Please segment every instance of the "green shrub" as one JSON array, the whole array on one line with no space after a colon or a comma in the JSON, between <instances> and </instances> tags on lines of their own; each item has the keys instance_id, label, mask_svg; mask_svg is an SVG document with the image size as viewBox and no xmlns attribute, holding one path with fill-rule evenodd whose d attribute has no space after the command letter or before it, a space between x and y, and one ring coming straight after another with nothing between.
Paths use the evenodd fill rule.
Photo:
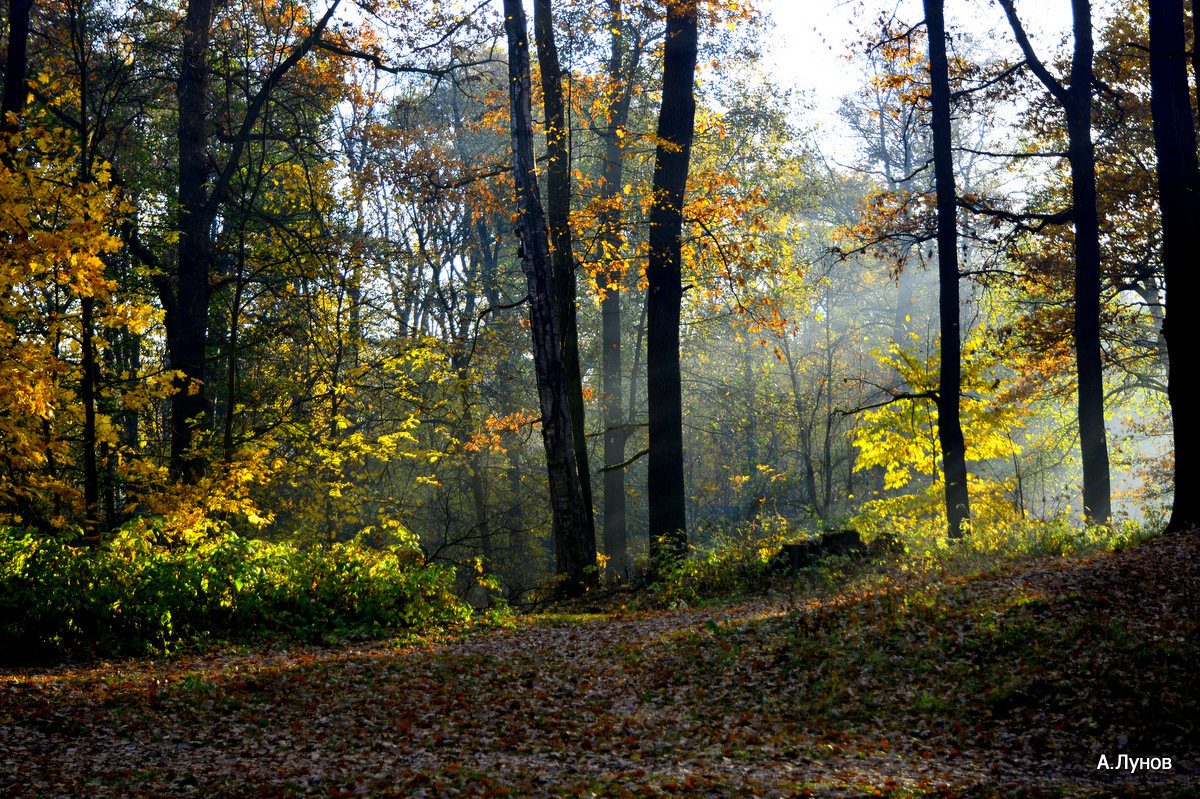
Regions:
<instances>
[{"instance_id":1,"label":"green shrub","mask_svg":"<svg viewBox=\"0 0 1200 799\"><path fill-rule=\"evenodd\" d=\"M182 642L206 638L236 640L268 635L317 641L344 635L367 636L400 629L419 630L465 621L471 611L454 593L454 571L448 567L422 564L418 552L399 547L376 550L356 544L341 544L325 549L303 550L293 545L241 538L228 531L180 549L155 546L127 531L99 549L84 548L71 539L49 538L9 528L0 528L0 662L29 662L67 658L163 654Z\"/></svg>"},{"instance_id":2,"label":"green shrub","mask_svg":"<svg viewBox=\"0 0 1200 799\"><path fill-rule=\"evenodd\" d=\"M677 606L681 602L693 603L702 600L728 598L767 591L775 576L769 561L785 543L795 538L796 534L781 517L765 517L754 524L739 525L732 532L714 531L708 538L707 544L700 548L694 548L687 558L663 574L650 588L652 602L664 606Z\"/></svg>"}]
</instances>

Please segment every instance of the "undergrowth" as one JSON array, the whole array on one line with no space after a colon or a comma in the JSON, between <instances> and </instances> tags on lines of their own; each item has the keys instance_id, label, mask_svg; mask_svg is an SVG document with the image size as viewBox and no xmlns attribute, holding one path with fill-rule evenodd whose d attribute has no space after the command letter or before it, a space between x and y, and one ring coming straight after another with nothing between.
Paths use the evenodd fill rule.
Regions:
<instances>
[{"instance_id":1,"label":"undergrowth","mask_svg":"<svg viewBox=\"0 0 1200 799\"><path fill-rule=\"evenodd\" d=\"M194 543L174 547L156 546L129 532L93 549L74 541L41 536L9 528L0 528L0 660L11 663L42 662L76 658L167 654L183 643L207 640L242 641L268 636L314 641L379 634L396 629L418 630L464 621L471 611L454 593L454 572L450 568L422 563L419 551L397 547L378 550L351 543L306 550L291 544L248 539L226 531Z\"/></svg>"},{"instance_id":2,"label":"undergrowth","mask_svg":"<svg viewBox=\"0 0 1200 799\"><path fill-rule=\"evenodd\" d=\"M990 572L1025 560L1122 549L1152 537L1162 527L1153 520L1142 524L1127 521L1111 526L1084 527L1064 516L1043 520L1030 520L969 530L960 540L948 540L944 530L927 527L897 529L875 520L860 527L865 544L883 538L901 543L903 552L883 555L828 556L798 573L786 573L774 559L785 543L801 541L812 535L778 518L766 518L725 531L706 531L704 544L693 547L688 558L661 574L641 600L653 607L676 608L681 606L734 600L753 595L810 593L843 588L850 581L894 580L899 570L910 579L919 574L946 575Z\"/></svg>"}]
</instances>

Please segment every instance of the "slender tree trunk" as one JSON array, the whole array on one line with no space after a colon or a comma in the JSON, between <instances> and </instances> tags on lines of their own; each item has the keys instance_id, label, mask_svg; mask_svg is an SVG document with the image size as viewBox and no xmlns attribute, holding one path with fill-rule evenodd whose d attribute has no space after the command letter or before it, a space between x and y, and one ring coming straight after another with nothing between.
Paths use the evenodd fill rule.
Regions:
<instances>
[{"instance_id":1,"label":"slender tree trunk","mask_svg":"<svg viewBox=\"0 0 1200 799\"><path fill-rule=\"evenodd\" d=\"M1079 386L1078 404L1083 474L1083 500L1085 520L1091 524L1108 525L1111 520L1111 499L1108 452L1104 423L1103 368L1100 338L1101 275L1100 230L1097 208L1094 147L1091 136L1092 76L1093 43L1089 0L1072 0L1075 44L1072 65L1071 85L1067 97L1068 156L1072 170L1072 191L1075 219L1075 257L1076 263L1074 332Z\"/></svg>"},{"instance_id":2,"label":"slender tree trunk","mask_svg":"<svg viewBox=\"0 0 1200 799\"><path fill-rule=\"evenodd\" d=\"M80 397L84 411L82 450L84 479L85 527L90 542L99 543L99 472L97 460L96 421L96 391L99 371L94 338L94 323L95 297L86 296L81 299L81 346L82 352Z\"/></svg>"},{"instance_id":3,"label":"slender tree trunk","mask_svg":"<svg viewBox=\"0 0 1200 799\"><path fill-rule=\"evenodd\" d=\"M1198 39L1197 32L1200 28L1200 23L1197 19L1196 13L1195 0L1189 0L1192 39L1193 45L1191 49L1191 75L1193 87L1192 98L1196 104L1200 104L1200 48L1196 48L1195 43Z\"/></svg>"},{"instance_id":4,"label":"slender tree trunk","mask_svg":"<svg viewBox=\"0 0 1200 799\"><path fill-rule=\"evenodd\" d=\"M631 97L629 76L638 60L639 48L626 49L627 32L621 28L621 0L609 0L610 52L607 70L610 87L607 98L608 122L602 134L604 145L604 161L601 188L600 237L603 278L601 308L602 330L602 380L604 419L604 463L607 468L623 463L629 434L622 408L623 369L621 328L622 300L625 289L625 271L621 263L623 213L621 209L621 188L624 172L622 133L627 123ZM608 468L604 473L604 550L608 558L606 571L610 583L623 582L629 575L627 525L627 504L624 468Z\"/></svg>"},{"instance_id":5,"label":"slender tree trunk","mask_svg":"<svg viewBox=\"0 0 1200 799\"><path fill-rule=\"evenodd\" d=\"M1103 414L1103 368L1100 333L1101 261L1096 189L1094 147L1091 136L1091 116L1093 73L1093 41L1089 0L1072 0L1074 46L1070 86L1066 87L1052 76L1033 50L1011 0L1000 0L1029 67L1064 108L1067 123L1068 157L1072 174L1072 194L1075 234L1074 338L1078 380L1078 407L1083 475L1083 506L1085 521L1089 524L1107 525L1111 520L1111 496L1107 445Z\"/></svg>"},{"instance_id":6,"label":"slender tree trunk","mask_svg":"<svg viewBox=\"0 0 1200 799\"><path fill-rule=\"evenodd\" d=\"M1193 319L1195 311L1190 306L1198 293L1197 274L1200 245L1200 167L1197 162L1197 142L1188 87L1183 0L1150 0L1151 97L1163 239L1163 258L1166 280L1166 315L1162 327L1168 350L1168 396L1172 411L1174 454L1174 495L1172 513L1167 530L1175 531L1200 525L1200 427L1185 387L1186 358L1182 348L1194 346L1200 334Z\"/></svg>"},{"instance_id":7,"label":"slender tree trunk","mask_svg":"<svg viewBox=\"0 0 1200 799\"><path fill-rule=\"evenodd\" d=\"M935 178L939 275L940 355L939 387L937 399L938 437L942 452L946 511L949 538L959 538L964 534L963 523L969 523L970 513L965 455L965 442L960 422L961 360L960 309L956 198L951 142L950 97L943 0L924 0L930 61L932 129Z\"/></svg>"},{"instance_id":8,"label":"slender tree trunk","mask_svg":"<svg viewBox=\"0 0 1200 799\"><path fill-rule=\"evenodd\" d=\"M680 320L682 296L681 263L682 215L695 120L694 78L698 44L697 4L694 0L670 4L663 55L664 63L662 99L657 132L660 143L657 147L653 183L654 202L649 214L649 257L647 269L647 360L648 390L654 396L648 407L649 437L648 485L649 541L653 571L682 559L687 551L686 512L682 441L682 399L680 365Z\"/></svg>"},{"instance_id":9,"label":"slender tree trunk","mask_svg":"<svg viewBox=\"0 0 1200 799\"><path fill-rule=\"evenodd\" d=\"M585 421L585 409L578 343L575 263L570 225L571 173L569 131L566 118L561 69L558 55L550 0L534 0L535 37L542 82L548 163L546 215L549 232L556 307L560 322L562 358L567 398L570 408L574 454L589 525L586 534L590 539L585 546L595 551L594 517Z\"/></svg>"},{"instance_id":10,"label":"slender tree trunk","mask_svg":"<svg viewBox=\"0 0 1200 799\"><path fill-rule=\"evenodd\" d=\"M575 464L571 421L561 358L561 345L549 251L548 231L534 170L529 54L525 16L521 0L504 0L505 23L509 52L510 111L512 120L513 172L519 207L521 255L529 286L531 330L552 510L557 570L564 581L563 590L570 595L578 595L594 578L595 550L587 550L587 512Z\"/></svg>"}]
</instances>

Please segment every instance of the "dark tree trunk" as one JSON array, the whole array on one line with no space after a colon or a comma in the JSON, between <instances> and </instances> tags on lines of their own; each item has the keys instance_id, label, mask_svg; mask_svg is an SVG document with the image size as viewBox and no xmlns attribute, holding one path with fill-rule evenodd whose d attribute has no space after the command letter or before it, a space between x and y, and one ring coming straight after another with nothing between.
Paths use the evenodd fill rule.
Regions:
<instances>
[{"instance_id":1,"label":"dark tree trunk","mask_svg":"<svg viewBox=\"0 0 1200 799\"><path fill-rule=\"evenodd\" d=\"M925 0L925 13L928 31L931 91L931 121L935 178L939 275L940 355L939 388L937 398L938 437L942 452L946 511L949 538L960 538L970 517L964 438L960 422L961 360L959 273L957 248L956 194L951 144L950 96L943 0Z\"/></svg>"},{"instance_id":2,"label":"dark tree trunk","mask_svg":"<svg viewBox=\"0 0 1200 799\"><path fill-rule=\"evenodd\" d=\"M1200 454L1198 421L1186 394L1184 346L1194 346L1200 333L1189 319L1194 312L1188 305L1197 295L1197 274L1200 245L1200 167L1197 163L1197 143L1188 85L1183 0L1150 0L1151 97L1163 239L1163 258L1166 281L1166 315L1162 327L1168 350L1168 396L1172 411L1174 448L1174 500L1168 531L1180 530L1200 525Z\"/></svg>"},{"instance_id":3,"label":"dark tree trunk","mask_svg":"<svg viewBox=\"0 0 1200 799\"><path fill-rule=\"evenodd\" d=\"M1195 103L1200 104L1200 48L1195 47L1194 43L1197 41L1197 31L1200 27L1198 23L1196 15L1195 0L1189 0L1192 39L1193 45L1191 49L1191 60L1193 91L1193 99Z\"/></svg>"},{"instance_id":4,"label":"dark tree trunk","mask_svg":"<svg viewBox=\"0 0 1200 799\"><path fill-rule=\"evenodd\" d=\"M1090 524L1108 525L1111 520L1109 463L1104 422L1103 369L1100 336L1101 275L1100 230L1097 208L1094 147L1091 136L1092 76L1093 43L1089 0L1073 0L1075 46L1072 63L1071 84L1066 105L1068 136L1068 156L1072 170L1072 195L1075 218L1075 257L1076 263L1074 332L1079 386L1078 406L1083 474L1083 500L1085 520Z\"/></svg>"},{"instance_id":5,"label":"dark tree trunk","mask_svg":"<svg viewBox=\"0 0 1200 799\"><path fill-rule=\"evenodd\" d=\"M211 36L213 0L190 0L184 23L181 67L177 87L178 106L179 208L179 229L176 298L166 309L175 318L166 320L170 366L181 373L176 381L171 406L171 469L176 477L190 483L199 479L204 466L197 439L207 415L207 394L204 379L212 254L211 231L212 217L207 211L206 183L211 173L207 149L207 90L209 74L207 54Z\"/></svg>"},{"instance_id":6,"label":"dark tree trunk","mask_svg":"<svg viewBox=\"0 0 1200 799\"><path fill-rule=\"evenodd\" d=\"M685 491L683 466L680 346L682 214L695 120L694 78L698 44L698 20L695 0L671 5L663 54L664 64L662 98L657 133L660 143L656 151L653 190L655 200L649 213L649 254L647 270L647 390L653 398L648 404L649 442L648 483L649 537L652 571L684 558L687 546Z\"/></svg>"},{"instance_id":7,"label":"dark tree trunk","mask_svg":"<svg viewBox=\"0 0 1200 799\"><path fill-rule=\"evenodd\" d=\"M561 346L549 252L548 230L536 180L533 147L529 54L525 16L521 0L504 0L505 23L509 52L510 111L512 122L513 172L518 202L521 255L529 286L531 310L530 320L555 540L557 570L564 582L562 588L569 595L578 595L594 578L595 551L587 549L588 518L574 459L572 430L561 357Z\"/></svg>"},{"instance_id":8,"label":"dark tree trunk","mask_svg":"<svg viewBox=\"0 0 1200 799\"><path fill-rule=\"evenodd\" d=\"M1108 525L1111 520L1111 498L1108 454L1103 415L1103 367L1100 336L1101 261L1096 189L1094 148L1091 136L1091 116L1093 73L1093 41L1089 0L1072 0L1074 23L1074 46L1070 87L1066 87L1052 76L1034 52L1014 9L1012 0L1000 0L1030 68L1064 109L1067 123L1068 157L1072 174L1072 194L1075 235L1074 337L1078 379L1078 407L1083 475L1083 501L1085 521L1089 524Z\"/></svg>"},{"instance_id":9,"label":"dark tree trunk","mask_svg":"<svg viewBox=\"0 0 1200 799\"><path fill-rule=\"evenodd\" d=\"M534 0L535 37L542 81L548 163L546 215L549 230L556 309L559 317L564 377L571 418L574 455L588 520L586 547L595 552L594 516L585 422L585 409L578 344L575 264L569 219L571 190L569 131L566 120L561 71L558 55L550 0Z\"/></svg>"},{"instance_id":10,"label":"dark tree trunk","mask_svg":"<svg viewBox=\"0 0 1200 799\"><path fill-rule=\"evenodd\" d=\"M82 350L80 398L84 409L84 422L82 446L84 481L85 528L89 542L99 543L99 472L97 460L96 421L96 392L99 371L94 338L94 319L95 299L91 296L84 296L81 301L81 346Z\"/></svg>"},{"instance_id":11,"label":"dark tree trunk","mask_svg":"<svg viewBox=\"0 0 1200 799\"><path fill-rule=\"evenodd\" d=\"M18 116L23 112L28 91L25 76L27 64L27 48L32 0L10 0L8 11L8 30L6 67L2 101L0 101L0 131L11 133L19 129L16 119L9 120L9 115Z\"/></svg>"}]
</instances>

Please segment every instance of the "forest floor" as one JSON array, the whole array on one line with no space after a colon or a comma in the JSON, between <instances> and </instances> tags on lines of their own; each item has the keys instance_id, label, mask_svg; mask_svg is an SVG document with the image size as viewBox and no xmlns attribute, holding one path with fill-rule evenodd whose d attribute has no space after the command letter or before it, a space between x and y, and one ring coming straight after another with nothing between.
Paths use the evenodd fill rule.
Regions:
<instances>
[{"instance_id":1,"label":"forest floor","mask_svg":"<svg viewBox=\"0 0 1200 799\"><path fill-rule=\"evenodd\" d=\"M772 598L713 608L543 616L519 620L512 629L481 629L422 644L375 643L328 648L246 649L147 661L0 671L0 796L236 797L313 796L921 796L1200 796L1200 627L1200 535L1165 536L1116 553L1012 563L981 574L944 575L897 568L820 592L793 586Z\"/></svg>"}]
</instances>

